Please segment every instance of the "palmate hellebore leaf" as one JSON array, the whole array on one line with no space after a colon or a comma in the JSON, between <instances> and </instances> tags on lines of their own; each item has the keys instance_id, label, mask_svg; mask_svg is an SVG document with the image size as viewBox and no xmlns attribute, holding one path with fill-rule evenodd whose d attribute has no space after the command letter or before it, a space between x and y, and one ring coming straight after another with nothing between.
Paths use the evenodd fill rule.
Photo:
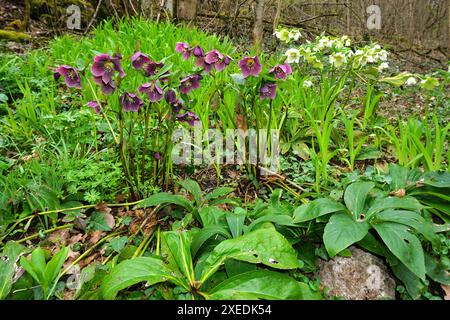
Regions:
<instances>
[{"instance_id":1,"label":"palmate hellebore leaf","mask_svg":"<svg viewBox=\"0 0 450 320\"><path fill-rule=\"evenodd\" d=\"M214 300L235 300L250 299L281 300L316 300L321 299L320 294L313 292L308 285L297 281L285 274L268 270L256 270L237 275L222 282L210 291L207 299Z\"/></svg>"},{"instance_id":2,"label":"palmate hellebore leaf","mask_svg":"<svg viewBox=\"0 0 450 320\"><path fill-rule=\"evenodd\" d=\"M202 283L211 276L222 264L227 259L234 259L254 263L261 263L267 266L278 269L295 269L299 266L296 253L289 242L272 226L257 230L235 239L225 240L215 247L206 261L203 267L201 278Z\"/></svg>"}]
</instances>

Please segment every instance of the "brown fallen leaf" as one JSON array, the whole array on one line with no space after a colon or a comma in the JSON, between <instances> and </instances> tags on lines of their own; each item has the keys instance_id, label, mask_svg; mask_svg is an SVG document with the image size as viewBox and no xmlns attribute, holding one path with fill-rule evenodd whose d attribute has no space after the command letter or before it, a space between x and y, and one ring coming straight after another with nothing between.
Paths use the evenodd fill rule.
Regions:
<instances>
[{"instance_id":1,"label":"brown fallen leaf","mask_svg":"<svg viewBox=\"0 0 450 320\"><path fill-rule=\"evenodd\" d=\"M89 242L94 245L95 244L101 239L101 237L105 235L105 233L101 231L91 231L90 233L90 237Z\"/></svg>"},{"instance_id":2,"label":"brown fallen leaf","mask_svg":"<svg viewBox=\"0 0 450 320\"><path fill-rule=\"evenodd\" d=\"M70 230L68 229L62 229L53 232L49 235L47 239L52 243L57 245L66 246L70 235Z\"/></svg>"},{"instance_id":3,"label":"brown fallen leaf","mask_svg":"<svg viewBox=\"0 0 450 320\"><path fill-rule=\"evenodd\" d=\"M105 202L101 202L97 204L95 208L97 211L107 213L109 213L113 210L110 207L109 208Z\"/></svg>"},{"instance_id":4,"label":"brown fallen leaf","mask_svg":"<svg viewBox=\"0 0 450 320\"><path fill-rule=\"evenodd\" d=\"M399 190L391 192L390 195L393 196L401 198L405 197L406 193L406 190L404 189L399 189Z\"/></svg>"},{"instance_id":5,"label":"brown fallen leaf","mask_svg":"<svg viewBox=\"0 0 450 320\"><path fill-rule=\"evenodd\" d=\"M112 229L115 227L115 219L113 215L109 213L104 213L105 221L108 227Z\"/></svg>"}]
</instances>

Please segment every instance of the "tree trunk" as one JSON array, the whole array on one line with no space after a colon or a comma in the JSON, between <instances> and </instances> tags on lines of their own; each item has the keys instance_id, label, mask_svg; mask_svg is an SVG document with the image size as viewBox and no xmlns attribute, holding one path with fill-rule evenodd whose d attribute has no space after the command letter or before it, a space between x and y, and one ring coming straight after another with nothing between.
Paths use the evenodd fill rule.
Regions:
<instances>
[{"instance_id":1,"label":"tree trunk","mask_svg":"<svg viewBox=\"0 0 450 320\"><path fill-rule=\"evenodd\" d=\"M261 46L263 39L263 26L264 10L264 6L265 0L257 0L255 12L255 21L254 25L253 34L254 43L256 47L261 47Z\"/></svg>"},{"instance_id":2,"label":"tree trunk","mask_svg":"<svg viewBox=\"0 0 450 320\"><path fill-rule=\"evenodd\" d=\"M179 0L178 3L177 18L190 21L196 20L195 19L197 15L197 8L198 0Z\"/></svg>"}]
</instances>

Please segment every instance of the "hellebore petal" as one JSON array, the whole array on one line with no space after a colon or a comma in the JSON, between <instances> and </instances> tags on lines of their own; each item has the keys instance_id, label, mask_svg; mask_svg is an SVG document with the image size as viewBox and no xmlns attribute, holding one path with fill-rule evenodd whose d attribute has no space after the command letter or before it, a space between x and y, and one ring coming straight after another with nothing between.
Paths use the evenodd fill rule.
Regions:
<instances>
[{"instance_id":1,"label":"hellebore petal","mask_svg":"<svg viewBox=\"0 0 450 320\"><path fill-rule=\"evenodd\" d=\"M62 76L64 79L65 84L69 87L71 87L81 89L81 79L79 74L76 68L69 66L65 65L61 65L55 70L54 75L55 80L59 79Z\"/></svg>"},{"instance_id":2,"label":"hellebore petal","mask_svg":"<svg viewBox=\"0 0 450 320\"><path fill-rule=\"evenodd\" d=\"M150 102L157 102L162 100L163 96L163 91L158 85L156 81L151 81L151 82L141 85L138 89L139 92L144 92L146 93L148 97Z\"/></svg>"},{"instance_id":3,"label":"hellebore petal","mask_svg":"<svg viewBox=\"0 0 450 320\"><path fill-rule=\"evenodd\" d=\"M252 56L254 57L245 57L241 60L239 61L238 65L241 70L242 74L245 78L252 76L257 77L260 73L262 69L262 66L257 56Z\"/></svg>"},{"instance_id":4,"label":"hellebore petal","mask_svg":"<svg viewBox=\"0 0 450 320\"><path fill-rule=\"evenodd\" d=\"M124 111L128 112L130 111L137 112L144 104L142 100L139 97L132 93L125 92L120 98L120 102Z\"/></svg>"},{"instance_id":5,"label":"hellebore petal","mask_svg":"<svg viewBox=\"0 0 450 320\"><path fill-rule=\"evenodd\" d=\"M275 99L276 93L277 85L273 83L266 83L268 84L264 84L260 89L260 99L263 100L268 98L272 100Z\"/></svg>"},{"instance_id":6,"label":"hellebore petal","mask_svg":"<svg viewBox=\"0 0 450 320\"><path fill-rule=\"evenodd\" d=\"M191 52L188 44L187 43L179 42L176 45L175 50L180 53L182 53L183 59L185 60L189 58L191 54Z\"/></svg>"},{"instance_id":7,"label":"hellebore petal","mask_svg":"<svg viewBox=\"0 0 450 320\"><path fill-rule=\"evenodd\" d=\"M141 52L135 52L131 58L131 63L134 69L141 69L144 65L145 64L150 62L151 60L149 57Z\"/></svg>"},{"instance_id":8,"label":"hellebore petal","mask_svg":"<svg viewBox=\"0 0 450 320\"><path fill-rule=\"evenodd\" d=\"M101 112L101 108L99 104L95 101L90 101L87 103L88 107L89 107L93 109L95 113L100 114Z\"/></svg>"}]
</instances>

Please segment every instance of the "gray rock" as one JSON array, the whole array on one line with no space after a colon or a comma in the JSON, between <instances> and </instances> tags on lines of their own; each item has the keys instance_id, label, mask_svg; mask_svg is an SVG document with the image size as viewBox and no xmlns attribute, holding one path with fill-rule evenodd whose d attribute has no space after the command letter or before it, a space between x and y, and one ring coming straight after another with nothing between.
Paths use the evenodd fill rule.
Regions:
<instances>
[{"instance_id":1,"label":"gray rock","mask_svg":"<svg viewBox=\"0 0 450 320\"><path fill-rule=\"evenodd\" d=\"M355 247L351 247L352 258L338 256L328 261L319 261L319 274L321 282L321 286L330 289L329 294L332 296L342 297L349 300L366 300L395 299L395 290L396 286L395 281L389 272L383 260L367 252L361 250Z\"/></svg>"}]
</instances>

